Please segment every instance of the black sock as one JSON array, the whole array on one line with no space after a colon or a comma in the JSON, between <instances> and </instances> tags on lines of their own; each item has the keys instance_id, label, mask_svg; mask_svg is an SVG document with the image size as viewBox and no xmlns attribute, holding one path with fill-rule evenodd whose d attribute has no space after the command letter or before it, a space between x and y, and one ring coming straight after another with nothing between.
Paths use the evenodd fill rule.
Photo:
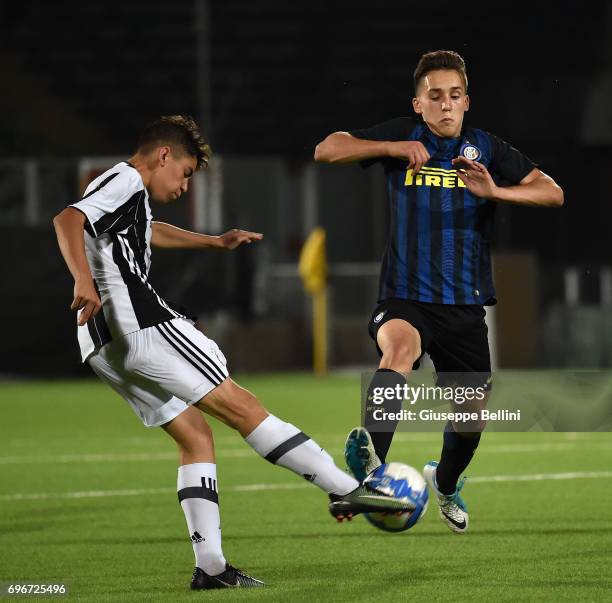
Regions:
<instances>
[{"instance_id":1,"label":"black sock","mask_svg":"<svg viewBox=\"0 0 612 603\"><path fill-rule=\"evenodd\" d=\"M369 432L377 455L384 464L398 421L393 419L378 420L374 419L374 410L390 413L397 413L401 411L404 394L403 389L406 381L402 374L389 369L378 369L375 374L368 389L363 424ZM400 395L395 395L390 399L385 398L380 404L374 404L373 399L375 388L392 388L397 393L397 386L401 388Z\"/></svg>"},{"instance_id":2,"label":"black sock","mask_svg":"<svg viewBox=\"0 0 612 603\"><path fill-rule=\"evenodd\" d=\"M449 421L445 427L441 457L436 472L436 480L438 488L443 494L452 494L455 492L458 479L462 472L466 469L474 455L476 449L480 441L481 433L461 434L456 433L453 428L452 423Z\"/></svg>"}]
</instances>

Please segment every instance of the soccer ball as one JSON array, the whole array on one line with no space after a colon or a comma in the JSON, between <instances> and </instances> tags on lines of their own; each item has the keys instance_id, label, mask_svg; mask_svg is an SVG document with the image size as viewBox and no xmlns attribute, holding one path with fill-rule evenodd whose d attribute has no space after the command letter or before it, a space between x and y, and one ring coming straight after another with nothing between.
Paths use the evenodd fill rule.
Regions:
<instances>
[{"instance_id":1,"label":"soccer ball","mask_svg":"<svg viewBox=\"0 0 612 603\"><path fill-rule=\"evenodd\" d=\"M370 486L389 495L399 498L407 498L415 504L415 510L398 515L378 513L366 513L365 517L373 525L382 530L392 532L400 532L412 528L426 512L428 504L428 492L426 483L422 475L413 467L401 463L391 462L380 466L367 477L365 481Z\"/></svg>"}]
</instances>

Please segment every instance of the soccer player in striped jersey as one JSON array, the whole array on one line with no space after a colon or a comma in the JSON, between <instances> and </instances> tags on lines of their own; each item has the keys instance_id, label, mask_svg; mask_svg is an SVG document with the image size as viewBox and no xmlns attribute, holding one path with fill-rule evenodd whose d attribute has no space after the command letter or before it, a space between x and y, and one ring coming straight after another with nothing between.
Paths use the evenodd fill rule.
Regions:
<instances>
[{"instance_id":1,"label":"soccer player in striped jersey","mask_svg":"<svg viewBox=\"0 0 612 603\"><path fill-rule=\"evenodd\" d=\"M127 401L146 426L160 426L176 441L179 450L178 497L187 522L196 562L191 589L263 586L261 582L228 564L222 552L217 480L212 432L201 411L212 415L238 431L252 448L269 462L291 469L329 494L329 511L338 519L369 511L403 512L410 509L410 503L392 498L338 469L330 455L296 427L270 414L250 392L240 387L229 376L225 358L216 343L197 330L183 311L163 299L150 284L151 247L229 250L262 239L262 234L235 229L217 237L186 231L152 219L149 198L164 204L177 200L188 188L189 180L196 170L207 165L211 152L193 119L180 116L165 116L144 128L135 155L116 165L90 183L83 198L53 218L61 252L74 279L74 297L71 308L77 310L78 336L82 357L96 374Z\"/></svg>"},{"instance_id":2,"label":"soccer player in striped jersey","mask_svg":"<svg viewBox=\"0 0 612 603\"><path fill-rule=\"evenodd\" d=\"M331 163L359 162L365 167L378 163L383 165L390 208L389 237L381 267L378 303L369 321L369 330L382 360L372 380L365 406L364 426L350 431L344 454L350 470L358 478L385 461L398 421L374 419L373 388L403 386L410 371L417 367L421 355L428 351L436 370L439 385L481 386L490 390L491 370L484 306L496 303L490 255L490 240L495 209L498 202L537 207L560 207L563 203L563 190L523 154L493 134L464 124L464 115L469 107L466 70L464 60L454 51L436 51L422 55L414 74L415 95L411 104L418 118L400 117L369 128L333 133L315 147L315 160ZM450 422L445 427L440 461L427 463L423 472L437 498L441 517L452 531L462 533L468 529L468 509L459 493L464 481L457 481L475 453L484 424L479 423L466 430ZM401 409L402 400L399 396L383 403L382 410L393 414Z\"/></svg>"}]
</instances>

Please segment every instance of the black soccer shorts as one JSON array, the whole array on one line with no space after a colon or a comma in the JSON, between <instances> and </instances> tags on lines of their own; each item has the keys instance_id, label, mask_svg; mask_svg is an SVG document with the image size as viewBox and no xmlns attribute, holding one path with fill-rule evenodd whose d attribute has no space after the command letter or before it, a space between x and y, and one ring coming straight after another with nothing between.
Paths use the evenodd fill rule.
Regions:
<instances>
[{"instance_id":1,"label":"black soccer shorts","mask_svg":"<svg viewBox=\"0 0 612 603\"><path fill-rule=\"evenodd\" d=\"M488 341L488 328L485 322L485 309L480 305L451 305L420 302L395 298L391 298L381 302L373 312L369 322L369 333L376 344L378 353L382 358L382 352L377 342L377 333L381 326L390 320L397 319L405 320L418 330L421 338L421 355L426 352L430 355L438 377L437 385L442 386L460 381L462 386L485 386L487 390L491 388L491 365ZM414 364L414 370L419 367L420 357Z\"/></svg>"}]
</instances>

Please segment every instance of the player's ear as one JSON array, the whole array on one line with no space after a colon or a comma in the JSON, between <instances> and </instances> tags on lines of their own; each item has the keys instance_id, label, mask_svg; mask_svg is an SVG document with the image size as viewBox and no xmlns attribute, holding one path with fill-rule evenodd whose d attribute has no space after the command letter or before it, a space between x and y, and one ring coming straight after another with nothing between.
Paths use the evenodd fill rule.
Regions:
<instances>
[{"instance_id":1,"label":"player's ear","mask_svg":"<svg viewBox=\"0 0 612 603\"><path fill-rule=\"evenodd\" d=\"M470 105L470 98L467 94L464 96L465 110L465 111L469 111Z\"/></svg>"},{"instance_id":2,"label":"player's ear","mask_svg":"<svg viewBox=\"0 0 612 603\"><path fill-rule=\"evenodd\" d=\"M416 114L421 114L422 112L420 101L417 96L412 99L412 101L413 109Z\"/></svg>"},{"instance_id":3,"label":"player's ear","mask_svg":"<svg viewBox=\"0 0 612 603\"><path fill-rule=\"evenodd\" d=\"M158 147L158 160L161 167L164 167L170 153L170 148L166 146L162 147Z\"/></svg>"}]
</instances>

